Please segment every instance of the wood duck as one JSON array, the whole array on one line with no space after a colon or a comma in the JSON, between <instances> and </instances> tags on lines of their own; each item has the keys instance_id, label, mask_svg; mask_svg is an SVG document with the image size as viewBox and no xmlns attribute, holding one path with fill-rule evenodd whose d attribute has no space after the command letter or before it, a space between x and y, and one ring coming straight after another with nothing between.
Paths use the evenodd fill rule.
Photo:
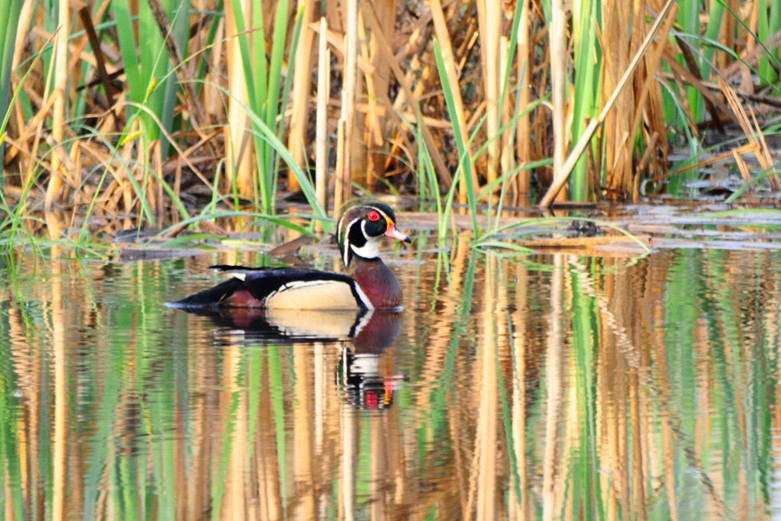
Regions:
<instances>
[{"instance_id":1,"label":"wood duck","mask_svg":"<svg viewBox=\"0 0 781 521\"><path fill-rule=\"evenodd\" d=\"M401 309L402 291L397 278L380 257L378 245L381 237L385 236L407 243L412 240L397 229L395 214L392 208L385 204L376 202L352 206L338 219L336 235L343 262L348 274L293 268L251 268L236 266L213 266L212 269L231 274L232 278L212 288L192 295L169 305L180 308L204 308L227 307L306 310L313 309Z\"/></svg>"}]
</instances>

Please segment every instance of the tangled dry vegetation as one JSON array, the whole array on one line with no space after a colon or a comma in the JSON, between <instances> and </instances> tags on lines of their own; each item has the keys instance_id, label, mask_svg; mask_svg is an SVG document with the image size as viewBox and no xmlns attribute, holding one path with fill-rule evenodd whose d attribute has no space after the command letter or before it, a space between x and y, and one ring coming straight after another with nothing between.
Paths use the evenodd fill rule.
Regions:
<instances>
[{"instance_id":1,"label":"tangled dry vegetation","mask_svg":"<svg viewBox=\"0 0 781 521\"><path fill-rule=\"evenodd\" d=\"M778 159L765 137L776 132L773 118L781 105L778 82L781 4L759 0L694 1L554 0L406 0L328 0L324 2L277 0L155 0L35 1L7 0L6 23L0 33L6 49L0 61L0 115L5 113L2 202L12 217L45 211L75 222L103 223L108 227L173 224L221 210L254 206L261 213L274 214L281 195L300 190L315 216L323 216L359 191L409 193L419 196L423 210L467 202L474 213L482 202L516 207L571 198L576 201L633 200L663 192L686 195L686 182L707 176L742 177L743 184L778 190L774 167ZM683 146L689 159L677 164L669 159L674 146ZM733 165L705 170L712 164Z\"/></svg>"}]
</instances>

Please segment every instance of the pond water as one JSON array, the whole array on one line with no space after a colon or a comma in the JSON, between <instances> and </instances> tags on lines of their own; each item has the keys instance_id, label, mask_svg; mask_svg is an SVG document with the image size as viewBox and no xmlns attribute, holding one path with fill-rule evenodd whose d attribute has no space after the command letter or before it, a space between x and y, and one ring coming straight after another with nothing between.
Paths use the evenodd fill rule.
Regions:
<instances>
[{"instance_id":1,"label":"pond water","mask_svg":"<svg viewBox=\"0 0 781 521\"><path fill-rule=\"evenodd\" d=\"M477 252L464 241L447 253L433 251L421 236L409 250L395 250L385 256L405 287L405 310L399 314L196 315L162 305L220 280L205 270L211 263L258 262L256 257L209 253L192 258L104 264L77 260L42 261L23 257L0 274L0 501L3 519L298 519L767 519L781 515L781 422L779 376L781 253L770 251L668 250L641 257L589 257L559 254L508 257ZM316 260L320 267L334 266L334 255Z\"/></svg>"}]
</instances>

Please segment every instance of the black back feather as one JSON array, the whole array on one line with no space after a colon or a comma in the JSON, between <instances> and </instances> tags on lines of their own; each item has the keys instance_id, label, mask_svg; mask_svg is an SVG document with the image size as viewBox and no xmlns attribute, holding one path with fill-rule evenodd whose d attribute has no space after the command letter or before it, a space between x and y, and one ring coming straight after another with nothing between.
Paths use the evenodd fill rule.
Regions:
<instances>
[{"instance_id":1,"label":"black back feather","mask_svg":"<svg viewBox=\"0 0 781 521\"><path fill-rule=\"evenodd\" d=\"M243 274L244 280L234 277L212 288L202 291L178 301L168 304L171 307L191 309L219 307L237 291L243 289L247 290L255 299L262 302L270 295L278 291L288 284L293 283L324 281L334 281L348 284L359 305L364 307L357 293L356 284L352 278L346 275L318 270L291 268L254 268L221 265L210 267L216 271L239 273Z\"/></svg>"}]
</instances>

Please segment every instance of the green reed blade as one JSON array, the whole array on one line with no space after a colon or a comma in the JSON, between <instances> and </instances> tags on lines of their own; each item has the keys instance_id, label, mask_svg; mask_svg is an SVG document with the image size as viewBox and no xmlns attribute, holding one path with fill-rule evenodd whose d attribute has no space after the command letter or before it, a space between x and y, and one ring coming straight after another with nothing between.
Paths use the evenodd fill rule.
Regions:
<instances>
[{"instance_id":1,"label":"green reed blade","mask_svg":"<svg viewBox=\"0 0 781 521\"><path fill-rule=\"evenodd\" d=\"M285 136L287 126L286 125L287 117L284 116L288 111L289 98L296 70L295 66L296 60L291 59L287 69L279 103L280 106L274 120L269 122L269 127L273 128L276 120L276 135L281 138ZM304 26L304 13L303 6L300 6L295 21L294 31L289 46L288 56L295 57L300 39ZM272 147L271 159L269 162L272 174L271 179L271 186L274 191L277 188L279 183L279 174L281 163L281 158ZM305 155L303 172L307 172L311 171L309 167L308 159ZM282 117L278 116L282 113Z\"/></svg>"},{"instance_id":2,"label":"green reed blade","mask_svg":"<svg viewBox=\"0 0 781 521\"><path fill-rule=\"evenodd\" d=\"M597 45L597 31L592 28L600 26L600 3L592 0L573 1L573 19L576 23L574 33L574 92L577 94L573 97L574 109L572 124L572 142L577 143L583 135L590 120L599 116L601 93L599 87L601 81L602 55ZM585 201L589 199L589 190L597 187L588 187L588 159L584 154L577 163L570 177L570 198L575 201Z\"/></svg>"},{"instance_id":3,"label":"green reed blade","mask_svg":"<svg viewBox=\"0 0 781 521\"><path fill-rule=\"evenodd\" d=\"M9 336L9 326L7 320L3 318L0 322L0 389L0 466L3 470L0 474L0 496L3 500L4 508L17 519L23 519L30 518L29 513L25 517L24 512L25 499L24 494L25 489L22 477L20 446L21 442L17 428L19 422L17 400L14 393L18 391L17 377L12 362L14 357ZM8 317L7 302L0 306L3 317Z\"/></svg>"},{"instance_id":4,"label":"green reed blade","mask_svg":"<svg viewBox=\"0 0 781 521\"><path fill-rule=\"evenodd\" d=\"M279 345L273 345L268 347L267 351L268 355L268 363L271 400L278 462L279 478L280 487L279 491L282 497L282 503L285 504L288 495L286 486L287 482L285 478L287 474L287 457L285 425L285 410L284 403L281 355Z\"/></svg>"},{"instance_id":5,"label":"green reed blade","mask_svg":"<svg viewBox=\"0 0 781 521\"><path fill-rule=\"evenodd\" d=\"M466 143L464 139L464 132L468 129L461 129L458 119L455 115L456 111L455 101L453 95L453 87L448 79L443 56L438 42L435 38L434 43L434 49L436 61L442 87L448 110L451 115L450 120L453 127L454 136L459 154L459 159L458 170L461 175L461 182L465 183L467 190L467 198L473 230L476 240L480 235L480 229L477 223L477 212L476 189L473 182L473 173L471 169L471 161L468 160L468 151Z\"/></svg>"},{"instance_id":6,"label":"green reed blade","mask_svg":"<svg viewBox=\"0 0 781 521\"><path fill-rule=\"evenodd\" d=\"M573 316L572 335L572 342L575 353L575 375L577 391L578 409L585 412L583 425L578 429L580 436L578 443L575 474L580 477L573 480L577 489L572 492L578 499L576 503L586 515L585 519L606 519L606 514L602 499L599 452L600 436L597 420L597 412L598 406L595 394L598 375L598 349L600 332L599 312L596 301L583 290L583 285L588 283L588 279L582 275L579 269L572 269L572 312Z\"/></svg>"},{"instance_id":7,"label":"green reed blade","mask_svg":"<svg viewBox=\"0 0 781 521\"><path fill-rule=\"evenodd\" d=\"M706 40L717 41L722 30L722 26L724 17L725 7L722 0L710 0L708 22L704 36ZM702 76L706 81L710 81L713 59L716 48L707 44L703 50L703 57L701 66Z\"/></svg>"},{"instance_id":8,"label":"green reed blade","mask_svg":"<svg viewBox=\"0 0 781 521\"><path fill-rule=\"evenodd\" d=\"M4 163L4 148L3 139L8 118L10 114L8 101L11 89L11 70L18 23L22 4L21 0L6 0L0 6L0 119L3 123L0 127L0 177L3 173Z\"/></svg>"},{"instance_id":9,"label":"green reed blade","mask_svg":"<svg viewBox=\"0 0 781 521\"><path fill-rule=\"evenodd\" d=\"M513 421L512 406L508 392L508 388L501 365L501 359L499 354L498 344L496 347L496 363L497 379L500 398L505 441L512 477L512 488L514 495L515 502L519 505L523 502L523 493L521 489L521 479L518 467L518 454L516 453L513 435ZM510 354L513 364L511 374L510 388L516 385L515 378L518 376L517 371L517 362L516 358L519 354L516 349L511 349ZM507 338L514 338L512 315L509 310L505 310L504 314L507 325Z\"/></svg>"}]
</instances>

